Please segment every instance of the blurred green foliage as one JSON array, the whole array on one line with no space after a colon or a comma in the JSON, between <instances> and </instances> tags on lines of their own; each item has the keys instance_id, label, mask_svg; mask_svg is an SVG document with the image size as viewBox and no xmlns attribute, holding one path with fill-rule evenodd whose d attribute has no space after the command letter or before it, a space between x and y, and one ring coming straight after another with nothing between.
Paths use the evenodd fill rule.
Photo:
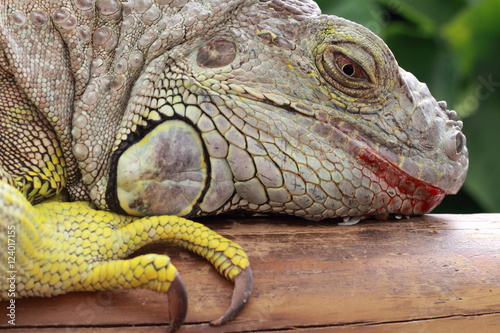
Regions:
<instances>
[{"instance_id":1,"label":"blurred green foliage","mask_svg":"<svg viewBox=\"0 0 500 333\"><path fill-rule=\"evenodd\" d=\"M340 16L364 25L384 39L395 55L400 66L416 75L420 81L427 83L436 100L447 100L449 108L456 110L463 121L470 157L470 168L464 188L455 196L448 196L443 203L436 211L455 213L490 212L500 212L500 18L500 0L317 0L324 13Z\"/></svg>"}]
</instances>

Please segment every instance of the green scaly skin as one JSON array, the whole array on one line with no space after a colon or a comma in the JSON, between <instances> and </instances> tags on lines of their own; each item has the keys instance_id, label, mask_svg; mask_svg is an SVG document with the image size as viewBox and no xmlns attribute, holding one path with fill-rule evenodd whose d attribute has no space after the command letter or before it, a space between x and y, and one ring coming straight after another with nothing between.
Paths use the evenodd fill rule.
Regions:
<instances>
[{"instance_id":1,"label":"green scaly skin","mask_svg":"<svg viewBox=\"0 0 500 333\"><path fill-rule=\"evenodd\" d=\"M32 1L0 0L0 246L5 249L15 242L16 291L11 296L9 280L1 279L2 297L52 296L73 291L143 288L169 294L171 332L183 323L188 305L181 278L167 256L152 254L126 259L130 253L154 241L171 241L205 257L227 278L236 283L229 311L211 324L220 325L234 317L248 301L252 288L252 275L247 255L239 246L202 225L183 219L239 211L292 215L314 220L337 218L350 225L368 217L386 218L428 213L448 194L456 193L463 184L468 166L468 152L456 113L434 99L425 85L399 67L385 43L365 28L339 17L322 15L313 0L183 0L94 0ZM0 274L6 277L14 267L5 250L0 251ZM45 201L63 193L69 202Z\"/></svg>"}]
</instances>

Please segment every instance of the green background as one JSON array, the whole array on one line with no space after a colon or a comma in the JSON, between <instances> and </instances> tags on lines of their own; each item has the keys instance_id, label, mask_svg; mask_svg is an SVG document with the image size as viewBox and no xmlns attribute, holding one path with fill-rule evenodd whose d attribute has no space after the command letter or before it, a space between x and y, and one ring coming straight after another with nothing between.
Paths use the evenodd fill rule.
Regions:
<instances>
[{"instance_id":1,"label":"green background","mask_svg":"<svg viewBox=\"0 0 500 333\"><path fill-rule=\"evenodd\" d=\"M470 156L470 167L465 185L458 195L448 196L434 212L449 213L500 212L500 35L500 0L321 0L317 1L324 13L340 16L364 25L384 39L395 55L400 66L416 75L419 80L427 83L436 100L447 100L449 108L457 111L460 119L464 121L464 129Z\"/></svg>"}]
</instances>

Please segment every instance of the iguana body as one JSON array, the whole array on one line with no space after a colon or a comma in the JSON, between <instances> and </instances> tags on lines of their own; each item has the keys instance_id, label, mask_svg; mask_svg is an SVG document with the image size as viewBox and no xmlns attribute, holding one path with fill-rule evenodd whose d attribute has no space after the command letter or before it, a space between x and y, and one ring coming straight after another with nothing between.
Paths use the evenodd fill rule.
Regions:
<instances>
[{"instance_id":1,"label":"iguana body","mask_svg":"<svg viewBox=\"0 0 500 333\"><path fill-rule=\"evenodd\" d=\"M231 309L217 324L231 318L247 300L251 287L251 270L245 253L235 244L200 225L173 216L193 217L239 211L294 215L311 219L340 218L353 221L372 216L377 218L427 213L440 203L445 195L458 191L465 178L469 158L456 114L431 96L426 86L398 67L391 52L381 40L361 26L337 17L322 15L314 1L247 0L231 1L147 0L125 1L112 0L30 1L0 0L0 232L0 244L7 244L9 231L16 229L17 297L54 295L71 291L142 287L164 292L177 301L171 306L173 330L182 322L185 311L185 297L181 280L166 256L150 255L124 261L125 256L148 243L163 239L171 239L206 257L228 278L237 281ZM66 192L70 203L38 203L60 192ZM2 251L0 267L3 276L10 270L6 256ZM2 279L2 299L7 299L7 283Z\"/></svg>"}]
</instances>

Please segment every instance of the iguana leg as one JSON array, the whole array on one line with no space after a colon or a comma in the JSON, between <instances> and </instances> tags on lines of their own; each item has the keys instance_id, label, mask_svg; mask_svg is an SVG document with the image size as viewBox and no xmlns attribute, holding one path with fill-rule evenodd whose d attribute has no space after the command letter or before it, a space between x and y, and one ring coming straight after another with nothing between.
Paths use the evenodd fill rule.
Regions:
<instances>
[{"instance_id":1,"label":"iguana leg","mask_svg":"<svg viewBox=\"0 0 500 333\"><path fill-rule=\"evenodd\" d=\"M165 216L139 219L90 209L87 203L47 203L31 206L59 192L67 185L67 169L58 140L49 121L42 116L11 75L4 71L0 65L0 181L0 245L5 249L10 242L15 242L16 297L33 296L51 296L73 291L142 288L168 293L171 318L171 329L175 330L183 322L187 309L186 294L180 277L168 257L154 254L123 260L139 247L158 240L167 239L180 244L210 260L221 273L236 284L232 303L226 314L213 324L222 324L238 313L247 301L252 287L252 276L246 255L239 246L199 224L174 217ZM0 272L3 276L14 269L9 268L8 252L0 250ZM1 279L2 299L11 298L6 292L7 280Z\"/></svg>"},{"instance_id":2,"label":"iguana leg","mask_svg":"<svg viewBox=\"0 0 500 333\"><path fill-rule=\"evenodd\" d=\"M207 258L222 275L236 283L232 304L226 314L213 324L221 324L232 318L248 300L252 286L252 276L247 256L240 246L198 223L172 216L137 218L91 209L87 202L49 202L32 206L19 191L4 182L0 182L0 244L6 249L10 238L9 231L14 230L15 254L15 263L9 268L6 251L0 251L0 271L4 276L11 270L16 270L16 297L33 296L52 296L73 291L88 291L144 288L168 294L171 318L171 330L177 329L183 321L187 310L186 294L181 278L167 256L155 254L142 255L132 259L123 259L136 250L154 241L167 240L179 244ZM6 279L1 280L2 299L8 299Z\"/></svg>"}]
</instances>

